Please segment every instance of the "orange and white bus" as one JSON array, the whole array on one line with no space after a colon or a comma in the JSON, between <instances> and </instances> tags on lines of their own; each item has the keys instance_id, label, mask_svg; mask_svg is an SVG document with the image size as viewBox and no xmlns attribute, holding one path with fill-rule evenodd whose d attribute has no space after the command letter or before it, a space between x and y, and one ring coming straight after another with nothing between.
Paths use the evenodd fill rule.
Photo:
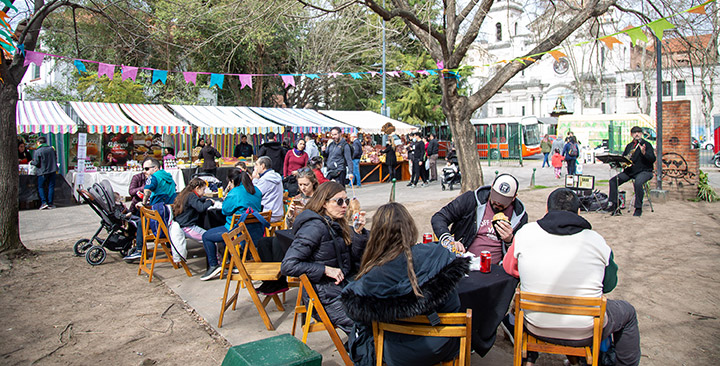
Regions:
<instances>
[{"instance_id":1,"label":"orange and white bus","mask_svg":"<svg viewBox=\"0 0 720 366\"><path fill-rule=\"evenodd\" d=\"M533 116L527 117L505 117L474 119L470 119L475 129L475 140L480 158L500 159L499 158L511 159L515 158L526 157L540 153L540 123L537 118Z\"/></svg>"}]
</instances>

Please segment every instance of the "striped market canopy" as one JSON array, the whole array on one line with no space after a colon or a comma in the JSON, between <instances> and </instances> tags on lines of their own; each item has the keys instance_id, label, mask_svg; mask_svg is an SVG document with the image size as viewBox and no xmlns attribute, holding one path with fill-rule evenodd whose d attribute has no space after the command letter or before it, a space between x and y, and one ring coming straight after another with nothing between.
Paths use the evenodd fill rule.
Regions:
<instances>
[{"instance_id":1,"label":"striped market canopy","mask_svg":"<svg viewBox=\"0 0 720 366\"><path fill-rule=\"evenodd\" d=\"M271 108L249 107L251 111L267 119L290 128L295 132L301 132L306 133L310 132L321 133L329 131L332 127L337 126L341 127L345 132L349 132L355 129L340 123L324 118L312 118L304 113L298 113L298 111L304 111L317 112L310 110L282 108Z\"/></svg>"},{"instance_id":2,"label":"striped market canopy","mask_svg":"<svg viewBox=\"0 0 720 366\"><path fill-rule=\"evenodd\" d=\"M203 106L179 105L170 105L169 107L189 123L198 127L198 133L204 135L210 135L233 134L237 133L238 128L225 121L224 114L221 113L213 107Z\"/></svg>"},{"instance_id":3,"label":"striped market canopy","mask_svg":"<svg viewBox=\"0 0 720 366\"><path fill-rule=\"evenodd\" d=\"M80 118L87 126L87 133L143 133L143 127L135 123L126 117L118 104L110 103L72 102L69 103Z\"/></svg>"},{"instance_id":4,"label":"striped market canopy","mask_svg":"<svg viewBox=\"0 0 720 366\"><path fill-rule=\"evenodd\" d=\"M52 101L18 101L16 108L16 124L18 133L77 133L77 125L65 112L58 102Z\"/></svg>"},{"instance_id":5,"label":"striped market canopy","mask_svg":"<svg viewBox=\"0 0 720 366\"><path fill-rule=\"evenodd\" d=\"M248 131L248 133L265 133L269 132L282 133L284 128L283 126L270 121L253 112L247 107L219 107L221 108L225 108L233 113L242 119L248 122L252 125L255 130L252 132Z\"/></svg>"},{"instance_id":6,"label":"striped market canopy","mask_svg":"<svg viewBox=\"0 0 720 366\"><path fill-rule=\"evenodd\" d=\"M121 108L129 117L140 125L144 133L163 134L190 134L192 130L191 126L177 118L162 105L154 104L119 104Z\"/></svg>"},{"instance_id":7,"label":"striped market canopy","mask_svg":"<svg viewBox=\"0 0 720 366\"><path fill-rule=\"evenodd\" d=\"M342 111L328 110L326 111L319 112L329 117L343 122L353 126L362 132L373 134L382 134L382 126L389 122L393 124L396 129L396 134L407 134L418 131L418 127L386 117L380 114L370 111Z\"/></svg>"}]
</instances>

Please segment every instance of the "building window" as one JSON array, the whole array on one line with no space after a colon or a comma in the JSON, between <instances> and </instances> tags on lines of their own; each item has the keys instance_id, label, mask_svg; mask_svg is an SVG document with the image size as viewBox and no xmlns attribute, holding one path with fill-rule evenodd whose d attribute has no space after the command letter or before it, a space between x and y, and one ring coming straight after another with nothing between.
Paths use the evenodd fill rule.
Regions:
<instances>
[{"instance_id":1,"label":"building window","mask_svg":"<svg viewBox=\"0 0 720 366\"><path fill-rule=\"evenodd\" d=\"M34 64L32 65L33 67L32 73L33 77L31 78L35 79L39 79L40 77L40 67Z\"/></svg>"},{"instance_id":2,"label":"building window","mask_svg":"<svg viewBox=\"0 0 720 366\"><path fill-rule=\"evenodd\" d=\"M497 107L496 110L496 115L501 116L499 115L503 115L503 108L501 107Z\"/></svg>"},{"instance_id":3,"label":"building window","mask_svg":"<svg viewBox=\"0 0 720 366\"><path fill-rule=\"evenodd\" d=\"M633 97L639 97L640 95L640 84L638 83L629 83L631 84L626 84L626 97L630 98Z\"/></svg>"},{"instance_id":4,"label":"building window","mask_svg":"<svg viewBox=\"0 0 720 366\"><path fill-rule=\"evenodd\" d=\"M496 23L496 40L498 41L502 41L502 27L500 22Z\"/></svg>"},{"instance_id":5,"label":"building window","mask_svg":"<svg viewBox=\"0 0 720 366\"><path fill-rule=\"evenodd\" d=\"M672 86L670 81L663 81L662 84L662 96L672 96Z\"/></svg>"},{"instance_id":6,"label":"building window","mask_svg":"<svg viewBox=\"0 0 720 366\"><path fill-rule=\"evenodd\" d=\"M518 22L514 23L514 35L517 36L518 34L518 23L516 23Z\"/></svg>"},{"instance_id":7,"label":"building window","mask_svg":"<svg viewBox=\"0 0 720 366\"><path fill-rule=\"evenodd\" d=\"M605 102L601 102L601 112L602 114L606 114L607 113L606 110L606 104Z\"/></svg>"},{"instance_id":8,"label":"building window","mask_svg":"<svg viewBox=\"0 0 720 366\"><path fill-rule=\"evenodd\" d=\"M521 115L524 116L525 116L526 112L526 108L527 107L523 106L521 108Z\"/></svg>"},{"instance_id":9,"label":"building window","mask_svg":"<svg viewBox=\"0 0 720 366\"><path fill-rule=\"evenodd\" d=\"M676 95L679 96L685 96L685 81L683 80L677 80L676 83Z\"/></svg>"}]
</instances>

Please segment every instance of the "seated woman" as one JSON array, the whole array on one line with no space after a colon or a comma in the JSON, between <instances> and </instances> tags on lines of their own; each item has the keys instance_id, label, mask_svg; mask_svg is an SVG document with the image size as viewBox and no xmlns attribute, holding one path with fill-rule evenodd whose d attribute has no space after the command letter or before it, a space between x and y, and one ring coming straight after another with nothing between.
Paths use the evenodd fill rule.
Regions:
<instances>
[{"instance_id":1,"label":"seated woman","mask_svg":"<svg viewBox=\"0 0 720 366\"><path fill-rule=\"evenodd\" d=\"M221 267L218 262L217 243L223 243L222 234L230 231L232 218L234 214L243 214L247 209L251 209L258 213L262 211L260 190L255 188L250 177L246 172L236 169L232 169L228 174L228 184L226 190L227 194L223 202L222 212L226 217L226 225L209 229L202 236L202 241L207 257L209 267L206 272L200 279L204 281L218 277L221 271ZM259 223L246 225L253 240L259 239L263 234L263 226Z\"/></svg>"},{"instance_id":2,"label":"seated woman","mask_svg":"<svg viewBox=\"0 0 720 366\"><path fill-rule=\"evenodd\" d=\"M342 301L348 316L356 322L357 337L350 347L350 354L357 365L375 365L372 326L372 321L391 322L404 318L435 313L457 312L462 310L456 288L457 283L469 270L469 261L465 258L459 258L437 243L417 244L418 230L412 217L404 206L398 203L389 203L379 207L373 218L373 226L360 269L355 278L342 292ZM459 342L458 338L422 337L387 332L385 337L384 360L388 365L430 365L451 360L458 354Z\"/></svg>"},{"instance_id":3,"label":"seated woman","mask_svg":"<svg viewBox=\"0 0 720 366\"><path fill-rule=\"evenodd\" d=\"M319 184L322 184L328 181L330 181L323 175L322 171L323 161L322 157L318 156L315 156L309 160L307 167L309 167L315 174Z\"/></svg>"},{"instance_id":4,"label":"seated woman","mask_svg":"<svg viewBox=\"0 0 720 366\"><path fill-rule=\"evenodd\" d=\"M340 301L340 293L348 283L347 278L351 278L357 271L367 240L368 232L364 229L365 221L364 215L360 216L358 224L354 230L346 223L345 214L349 201L344 187L336 182L327 182L321 185L295 220L293 230L295 238L282 262L281 274L298 277L303 274L307 275L313 284L319 298L333 324L349 335L354 322L347 317ZM304 295L303 301L307 304L307 299Z\"/></svg>"},{"instance_id":5,"label":"seated woman","mask_svg":"<svg viewBox=\"0 0 720 366\"><path fill-rule=\"evenodd\" d=\"M204 195L207 186L207 182L197 177L191 180L188 184L178 195L174 203L173 213L176 221L182 229L186 237L191 238L198 241L202 241L202 235L207 231L201 227L197 225L200 218L214 203L211 199L207 199Z\"/></svg>"}]
</instances>

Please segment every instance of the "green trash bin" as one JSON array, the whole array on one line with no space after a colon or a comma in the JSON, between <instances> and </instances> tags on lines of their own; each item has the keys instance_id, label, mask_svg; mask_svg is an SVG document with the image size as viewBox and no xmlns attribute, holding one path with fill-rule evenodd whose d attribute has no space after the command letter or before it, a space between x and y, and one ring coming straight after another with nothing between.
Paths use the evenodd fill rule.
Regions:
<instances>
[{"instance_id":1,"label":"green trash bin","mask_svg":"<svg viewBox=\"0 0 720 366\"><path fill-rule=\"evenodd\" d=\"M321 366L322 362L322 355L316 351L312 350L308 346L289 334L283 334L277 336L232 347L228 351L223 361L222 366L243 366L247 365L260 366Z\"/></svg>"}]
</instances>

